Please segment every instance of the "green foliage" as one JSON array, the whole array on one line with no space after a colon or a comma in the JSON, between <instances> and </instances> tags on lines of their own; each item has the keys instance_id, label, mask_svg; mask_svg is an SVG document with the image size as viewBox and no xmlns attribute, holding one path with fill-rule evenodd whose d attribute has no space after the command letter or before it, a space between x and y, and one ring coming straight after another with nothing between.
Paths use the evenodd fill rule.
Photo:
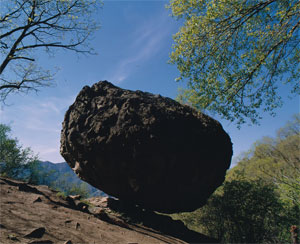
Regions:
<instances>
[{"instance_id":1,"label":"green foliage","mask_svg":"<svg viewBox=\"0 0 300 244\"><path fill-rule=\"evenodd\" d=\"M281 232L282 226L279 225L284 221L280 215L283 209L276 194L273 186L263 184L259 181L254 182L244 181L231 181L224 184L222 195L214 195L209 201L202 211L202 215L200 219L206 222L204 229L211 235L216 237L226 243L254 243L277 242L276 237Z\"/></svg>"},{"instance_id":2,"label":"green foliage","mask_svg":"<svg viewBox=\"0 0 300 244\"><path fill-rule=\"evenodd\" d=\"M60 191L55 195L58 197L64 199L66 199L67 195L63 192L60 192Z\"/></svg>"},{"instance_id":3,"label":"green foliage","mask_svg":"<svg viewBox=\"0 0 300 244\"><path fill-rule=\"evenodd\" d=\"M50 187L58 191L65 196L72 195L79 195L84 199L90 197L90 191L89 191L87 183L83 182L79 184L77 183L75 183L67 182L68 173L65 173L65 174L61 176L55 181L50 183Z\"/></svg>"},{"instance_id":4,"label":"green foliage","mask_svg":"<svg viewBox=\"0 0 300 244\"><path fill-rule=\"evenodd\" d=\"M209 199L206 205L192 213L184 213L183 216L176 216L176 218L182 219L186 224L190 228L217 239L224 243L276 243L289 241L289 228L291 223L295 220L283 206L273 184L266 184L260 181L235 180L226 182L221 188L220 194L213 194Z\"/></svg>"},{"instance_id":5,"label":"green foliage","mask_svg":"<svg viewBox=\"0 0 300 244\"><path fill-rule=\"evenodd\" d=\"M184 221L189 228L218 239L224 243L290 243L291 236L289 230L292 225L300 225L300 160L299 156L300 148L300 114L296 114L283 128L279 129L275 138L267 137L254 144L253 148L243 155L239 163L227 173L225 182L209 199L205 206L191 213L183 213L171 216L177 219Z\"/></svg>"},{"instance_id":6,"label":"green foliage","mask_svg":"<svg viewBox=\"0 0 300 244\"><path fill-rule=\"evenodd\" d=\"M68 189L67 190L67 194L70 195L79 195L84 199L89 197L89 192L87 187L87 183L82 183L78 185L77 184L73 184L69 185Z\"/></svg>"},{"instance_id":7,"label":"green foliage","mask_svg":"<svg viewBox=\"0 0 300 244\"><path fill-rule=\"evenodd\" d=\"M253 148L246 154L244 156L237 166L230 170L227 176L227 179L236 179L242 176L243 178L261 180L270 183L274 183L277 187L282 200L287 204L300 206L300 158L299 154L300 150L300 114L294 116L293 120L289 122L282 128L278 130L276 138L265 137L260 141L256 142Z\"/></svg>"},{"instance_id":8,"label":"green foliage","mask_svg":"<svg viewBox=\"0 0 300 244\"><path fill-rule=\"evenodd\" d=\"M217 112L230 121L236 121L239 125L249 120L253 123L257 123L259 119L258 109L262 109L273 114L274 109L282 105L282 101L277 90L280 83L291 85L291 92L299 95L300 49L300 37L299 33L300 21L300 2L296 0L222 0L218 1L212 0L171 0L169 7L175 17L184 19L184 25L174 37L175 44L170 58L170 62L177 65L181 75L177 80L188 79L187 88L180 93L179 100L186 102L199 109Z\"/></svg>"},{"instance_id":9,"label":"green foliage","mask_svg":"<svg viewBox=\"0 0 300 244\"><path fill-rule=\"evenodd\" d=\"M39 162L37 156L33 154L30 148L23 148L19 144L18 140L10 137L11 128L8 126L0 123L0 176L3 176L16 179L25 181L31 184L43 185L47 185L52 188L60 192L66 196L69 195L75 195L79 194L83 198L87 198L91 196L91 192L87 183L83 182L79 183L75 182L68 182L68 173L61 175L55 170L48 170L43 167L43 163Z\"/></svg>"},{"instance_id":10,"label":"green foliage","mask_svg":"<svg viewBox=\"0 0 300 244\"><path fill-rule=\"evenodd\" d=\"M279 194L279 199L283 207L282 217L284 217L280 223L285 226L279 234L280 238L287 241L290 239L290 233L287 231L289 227L294 224L298 225L300 217L300 159L299 155L300 149L300 114L296 114L283 128L279 129L275 138L267 137L255 143L252 149L247 152L238 164L232 169L228 173L226 177L227 181L235 179L257 180L269 184L273 184L277 193Z\"/></svg>"},{"instance_id":11,"label":"green foliage","mask_svg":"<svg viewBox=\"0 0 300 244\"><path fill-rule=\"evenodd\" d=\"M11 130L9 126L0 123L0 164L1 162L0 169L0 175L12 178L24 180L30 183L34 184L38 182L38 178L36 172L37 171L38 157L34 155L30 148L23 148L19 144L18 140L10 137L9 134Z\"/></svg>"}]
</instances>

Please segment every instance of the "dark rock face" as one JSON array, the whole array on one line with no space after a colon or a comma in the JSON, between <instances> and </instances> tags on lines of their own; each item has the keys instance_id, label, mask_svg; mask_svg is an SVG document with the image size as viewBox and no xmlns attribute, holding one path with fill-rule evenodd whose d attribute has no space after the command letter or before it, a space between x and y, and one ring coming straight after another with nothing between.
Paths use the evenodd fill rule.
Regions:
<instances>
[{"instance_id":1,"label":"dark rock face","mask_svg":"<svg viewBox=\"0 0 300 244\"><path fill-rule=\"evenodd\" d=\"M95 83L92 87L84 87L66 113L61 134L61 153L65 160L82 179L110 195L114 196L129 203L137 204L147 209L169 213L176 212L191 211L204 205L207 199L224 180L225 172L229 168L232 155L232 144L229 137L218 122L208 116L168 98L139 91L130 91L119 88L106 81Z\"/></svg>"}]
</instances>

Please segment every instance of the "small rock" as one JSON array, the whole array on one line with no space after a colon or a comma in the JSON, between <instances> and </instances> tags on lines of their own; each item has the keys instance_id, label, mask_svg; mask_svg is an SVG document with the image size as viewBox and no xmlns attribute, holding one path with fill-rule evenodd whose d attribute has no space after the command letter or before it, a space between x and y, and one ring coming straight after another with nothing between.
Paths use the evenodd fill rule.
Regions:
<instances>
[{"instance_id":1,"label":"small rock","mask_svg":"<svg viewBox=\"0 0 300 244\"><path fill-rule=\"evenodd\" d=\"M72 222L72 220L67 220L66 219L65 224L67 224Z\"/></svg>"},{"instance_id":2,"label":"small rock","mask_svg":"<svg viewBox=\"0 0 300 244\"><path fill-rule=\"evenodd\" d=\"M37 228L33 230L24 236L24 237L29 238L41 238L44 234L46 230L44 227L39 227L41 228Z\"/></svg>"},{"instance_id":3,"label":"small rock","mask_svg":"<svg viewBox=\"0 0 300 244\"><path fill-rule=\"evenodd\" d=\"M35 240L37 241L32 241L27 244L53 244L54 242L50 240Z\"/></svg>"},{"instance_id":4,"label":"small rock","mask_svg":"<svg viewBox=\"0 0 300 244\"><path fill-rule=\"evenodd\" d=\"M67 195L66 200L71 208L74 209L82 211L87 211L88 207L89 206L85 203L79 200L72 198L72 196L68 196Z\"/></svg>"},{"instance_id":5,"label":"small rock","mask_svg":"<svg viewBox=\"0 0 300 244\"><path fill-rule=\"evenodd\" d=\"M76 229L77 230L80 226L81 225L77 222L75 227Z\"/></svg>"},{"instance_id":6,"label":"small rock","mask_svg":"<svg viewBox=\"0 0 300 244\"><path fill-rule=\"evenodd\" d=\"M68 196L74 200L80 200L81 199L81 195L77 194L79 195L70 195Z\"/></svg>"},{"instance_id":7,"label":"small rock","mask_svg":"<svg viewBox=\"0 0 300 244\"><path fill-rule=\"evenodd\" d=\"M0 224L0 229L5 229L6 227L2 224Z\"/></svg>"},{"instance_id":8,"label":"small rock","mask_svg":"<svg viewBox=\"0 0 300 244\"><path fill-rule=\"evenodd\" d=\"M14 241L19 241L15 234L9 234L7 238Z\"/></svg>"},{"instance_id":9,"label":"small rock","mask_svg":"<svg viewBox=\"0 0 300 244\"><path fill-rule=\"evenodd\" d=\"M100 209L100 211L99 209L95 215L94 213L94 216L100 219L100 220L108 222L110 219L110 218L104 209Z\"/></svg>"},{"instance_id":10,"label":"small rock","mask_svg":"<svg viewBox=\"0 0 300 244\"><path fill-rule=\"evenodd\" d=\"M74 200L75 209L85 211L87 210L88 206L87 204L79 200Z\"/></svg>"},{"instance_id":11,"label":"small rock","mask_svg":"<svg viewBox=\"0 0 300 244\"><path fill-rule=\"evenodd\" d=\"M115 218L112 218L110 223L117 225L124 228L129 228L129 227L123 220Z\"/></svg>"},{"instance_id":12,"label":"small rock","mask_svg":"<svg viewBox=\"0 0 300 244\"><path fill-rule=\"evenodd\" d=\"M63 243L65 244L72 244L74 243L70 240L69 240L65 242Z\"/></svg>"},{"instance_id":13,"label":"small rock","mask_svg":"<svg viewBox=\"0 0 300 244\"><path fill-rule=\"evenodd\" d=\"M38 202L42 202L42 199L39 197L38 197L32 202L34 203Z\"/></svg>"},{"instance_id":14,"label":"small rock","mask_svg":"<svg viewBox=\"0 0 300 244\"><path fill-rule=\"evenodd\" d=\"M70 207L74 209L76 207L75 202L75 200L69 196L67 196L65 200L67 201Z\"/></svg>"},{"instance_id":15,"label":"small rock","mask_svg":"<svg viewBox=\"0 0 300 244\"><path fill-rule=\"evenodd\" d=\"M103 197L97 196L99 197L94 197L86 199L88 203L92 206L97 207L107 208L108 206L108 200L109 202L108 198L110 197Z\"/></svg>"}]
</instances>

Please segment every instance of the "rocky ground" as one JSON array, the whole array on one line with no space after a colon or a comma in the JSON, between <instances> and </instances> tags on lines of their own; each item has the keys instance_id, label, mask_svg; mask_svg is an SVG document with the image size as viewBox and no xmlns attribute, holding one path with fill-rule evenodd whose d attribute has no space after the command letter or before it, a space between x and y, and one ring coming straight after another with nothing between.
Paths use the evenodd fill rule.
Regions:
<instances>
[{"instance_id":1,"label":"rocky ground","mask_svg":"<svg viewBox=\"0 0 300 244\"><path fill-rule=\"evenodd\" d=\"M179 221L173 221L170 217L143 210L136 207L131 207L125 206L117 200L105 198L93 198L83 201L77 196L62 197L58 192L52 190L45 186L34 186L22 182L0 177L0 242L5 244L14 243L36 244L40 243L77 244L119 243L126 244L149 243L153 244L158 243L213 243L214 240L195 232L189 230Z\"/></svg>"}]
</instances>

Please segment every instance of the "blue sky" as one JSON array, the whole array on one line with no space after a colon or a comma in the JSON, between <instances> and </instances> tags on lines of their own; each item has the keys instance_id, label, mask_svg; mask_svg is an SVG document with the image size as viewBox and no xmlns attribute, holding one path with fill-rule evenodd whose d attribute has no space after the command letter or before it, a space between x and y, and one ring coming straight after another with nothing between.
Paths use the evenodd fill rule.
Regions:
<instances>
[{"instance_id":1,"label":"blue sky","mask_svg":"<svg viewBox=\"0 0 300 244\"><path fill-rule=\"evenodd\" d=\"M54 57L48 57L42 53L38 54L40 63L46 68L59 67L55 79L55 86L44 88L38 93L15 95L9 97L7 102L10 106L0 106L0 122L11 125L13 137L17 137L24 147L31 147L33 151L39 155L41 160L46 160L57 163L65 161L59 154L61 124L67 109L73 103L76 96L83 86L92 84L101 80L107 80L123 88L134 90L140 90L175 98L179 86L184 86L184 84L176 83L175 78L179 75L176 66L167 64L172 44L172 35L176 33L181 23L170 17L170 12L164 8L168 1L104 1L104 5L98 17L103 27L95 34L91 44L98 54L94 56L82 56L64 51L57 52ZM264 136L271 136L275 135L276 130L283 126L295 113L299 112L299 96L287 100L288 92L287 87L281 87L280 91L284 101L284 106L276 111L278 115L274 118L267 114L263 114L260 126L253 126L244 125L241 129L237 129L235 124L215 116L222 124L224 128L231 137L233 144L235 158L242 152L248 150L255 141L260 139Z\"/></svg>"}]
</instances>

